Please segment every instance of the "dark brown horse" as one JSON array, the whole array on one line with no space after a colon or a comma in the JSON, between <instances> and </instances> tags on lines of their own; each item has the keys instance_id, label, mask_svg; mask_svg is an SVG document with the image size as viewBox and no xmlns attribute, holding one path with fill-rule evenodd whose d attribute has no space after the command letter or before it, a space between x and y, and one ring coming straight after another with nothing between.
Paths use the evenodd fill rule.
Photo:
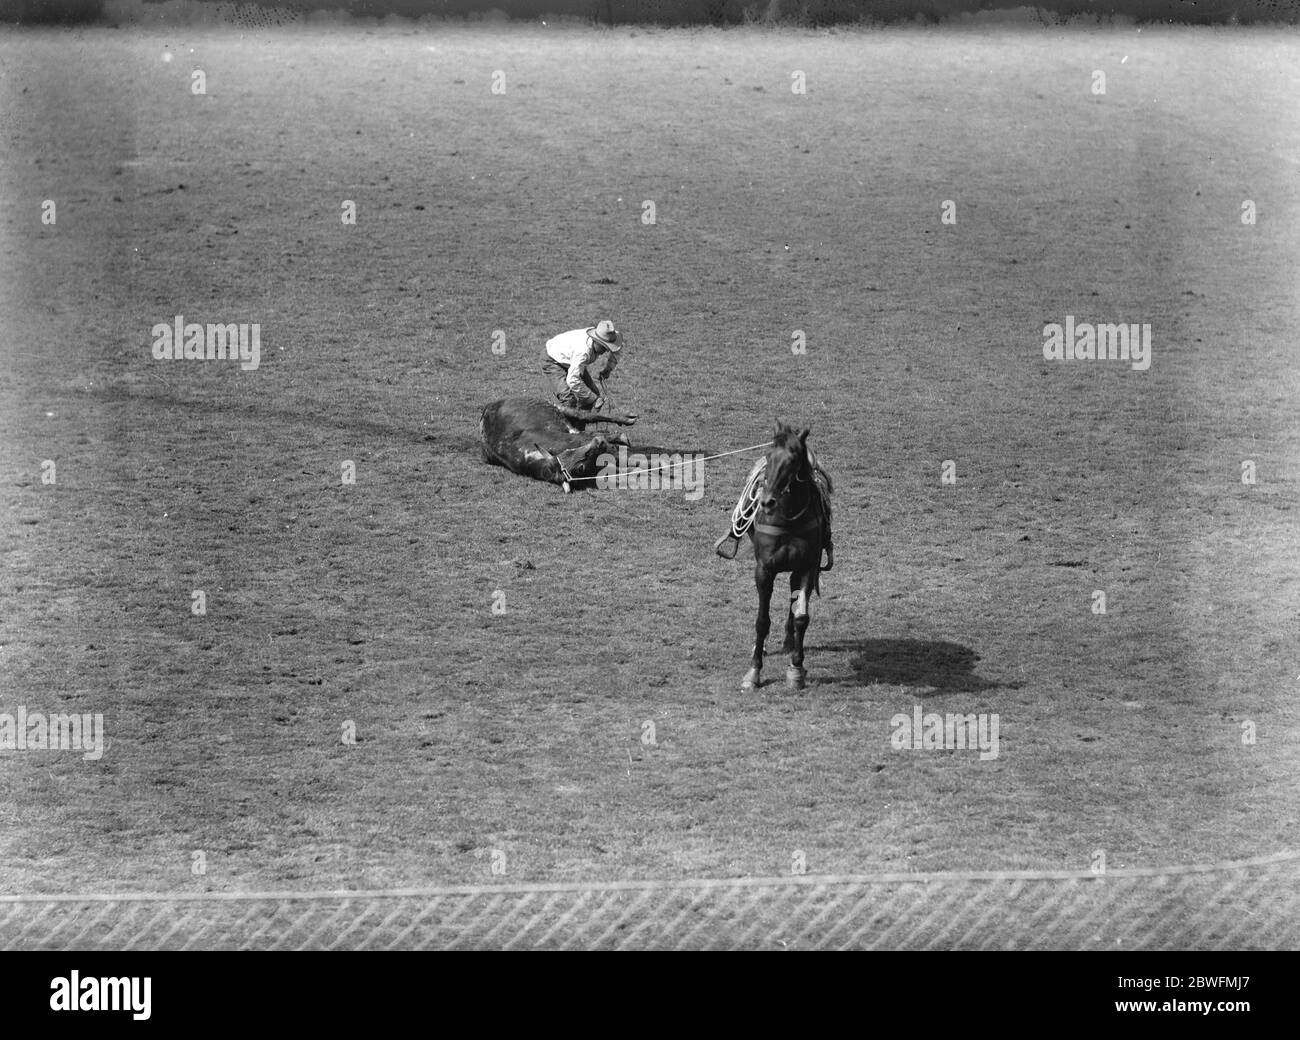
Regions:
<instances>
[{"instance_id":1,"label":"dark brown horse","mask_svg":"<svg viewBox=\"0 0 1300 1040\"><path fill-rule=\"evenodd\" d=\"M805 686L804 639L809 622L809 596L819 590L819 572L832 566L831 539L830 479L812 460L806 441L810 430L797 431L777 420L777 432L765 462L762 497L749 534L756 559L755 576L759 602L751 667L742 680L742 689L751 690L760 685L765 643L770 627L770 605L776 574L789 572L791 596L786 621L783 651L791 654L786 676L787 686L799 690ZM827 551L827 567L821 566L823 548Z\"/></svg>"}]
</instances>

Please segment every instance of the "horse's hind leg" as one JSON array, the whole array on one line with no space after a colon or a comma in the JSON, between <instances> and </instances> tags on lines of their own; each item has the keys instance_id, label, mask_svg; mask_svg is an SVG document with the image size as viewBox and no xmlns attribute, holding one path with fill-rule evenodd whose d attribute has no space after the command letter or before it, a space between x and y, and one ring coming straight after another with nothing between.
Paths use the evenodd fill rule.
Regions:
<instances>
[{"instance_id":1,"label":"horse's hind leg","mask_svg":"<svg viewBox=\"0 0 1300 1040\"><path fill-rule=\"evenodd\" d=\"M805 634L810 620L809 603L814 581L814 572L806 571L801 574L792 575L792 587L797 584L797 592L794 593L791 610L794 635L794 642L786 675L787 685L794 689L804 689L807 671L803 668Z\"/></svg>"},{"instance_id":2,"label":"horse's hind leg","mask_svg":"<svg viewBox=\"0 0 1300 1040\"><path fill-rule=\"evenodd\" d=\"M755 642L750 668L742 680L742 690L751 690L760 685L765 643L770 627L769 610L775 575L760 562L755 569L755 579L758 595L758 611L755 624Z\"/></svg>"}]
</instances>

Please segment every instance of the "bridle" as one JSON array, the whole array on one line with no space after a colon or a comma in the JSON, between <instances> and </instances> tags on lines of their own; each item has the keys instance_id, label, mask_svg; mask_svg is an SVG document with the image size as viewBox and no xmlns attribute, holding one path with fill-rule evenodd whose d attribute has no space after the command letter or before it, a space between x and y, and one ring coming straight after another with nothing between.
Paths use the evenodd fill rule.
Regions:
<instances>
[{"instance_id":1,"label":"bridle","mask_svg":"<svg viewBox=\"0 0 1300 1040\"><path fill-rule=\"evenodd\" d=\"M777 506L771 513L760 506L760 514L765 522L760 522L756 524L758 530L763 531L765 527L768 533L787 533L798 525L800 529L820 522L820 516L815 516L806 523L800 524L818 496L812 494L814 483L811 478L811 467L806 453L804 452L791 477L778 489L774 487L771 491L771 497L776 500ZM800 485L804 485L804 501L802 507L794 514L787 513L782 507L783 501L792 495ZM808 475L804 475L804 470L808 470Z\"/></svg>"}]
</instances>

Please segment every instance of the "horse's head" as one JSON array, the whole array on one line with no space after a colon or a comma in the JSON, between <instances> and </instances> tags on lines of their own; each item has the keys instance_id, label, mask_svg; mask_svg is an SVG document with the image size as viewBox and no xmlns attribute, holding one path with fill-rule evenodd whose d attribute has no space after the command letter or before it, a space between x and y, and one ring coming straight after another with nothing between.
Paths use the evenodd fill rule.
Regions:
<instances>
[{"instance_id":1,"label":"horse's head","mask_svg":"<svg viewBox=\"0 0 1300 1040\"><path fill-rule=\"evenodd\" d=\"M808 428L798 431L777 419L777 430L772 442L773 446L767 455L764 482L764 495L759 504L765 512L775 510L779 499L787 497L797 484L808 481L810 477L806 439L810 432Z\"/></svg>"}]
</instances>

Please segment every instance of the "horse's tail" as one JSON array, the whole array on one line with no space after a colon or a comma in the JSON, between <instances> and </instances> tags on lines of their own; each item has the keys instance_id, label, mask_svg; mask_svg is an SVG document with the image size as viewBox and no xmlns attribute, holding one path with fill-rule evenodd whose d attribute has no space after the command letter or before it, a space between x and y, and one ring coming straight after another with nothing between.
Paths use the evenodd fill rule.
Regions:
<instances>
[{"instance_id":1,"label":"horse's tail","mask_svg":"<svg viewBox=\"0 0 1300 1040\"><path fill-rule=\"evenodd\" d=\"M833 487L830 476L818 466L814 471L813 482L818 494L822 519L821 544L828 547L832 542L831 526L832 522L832 505L831 496ZM821 551L819 547L817 565L814 580L814 591L820 596Z\"/></svg>"}]
</instances>

